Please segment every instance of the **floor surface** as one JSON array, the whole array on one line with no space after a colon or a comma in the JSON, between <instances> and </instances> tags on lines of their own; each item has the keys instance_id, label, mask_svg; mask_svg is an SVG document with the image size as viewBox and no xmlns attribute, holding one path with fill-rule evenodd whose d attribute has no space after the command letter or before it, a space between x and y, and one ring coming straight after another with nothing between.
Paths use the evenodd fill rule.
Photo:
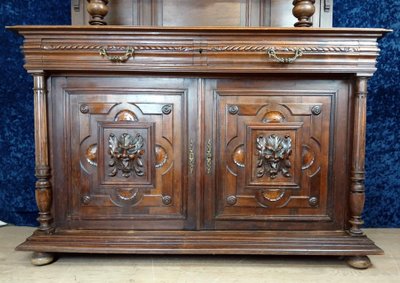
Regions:
<instances>
[{"instance_id":1,"label":"floor surface","mask_svg":"<svg viewBox=\"0 0 400 283\"><path fill-rule=\"evenodd\" d=\"M33 232L34 228L24 227L6 226L0 228L0 283L9 283L17 282L28 283L44 282L64 283L85 282L108 283L155 283L257 283L268 283L291 282L309 283L314 282L323 283L338 282L365 283L369 282L380 283L400 283L400 229L366 229L366 234L380 246L385 252L384 256L370 256L373 266L367 270L358 270L348 267L344 261L336 257L305 257L271 256L180 256L96 255L62 254L57 261L50 265L39 267L31 266L29 252L17 252L13 249Z\"/></svg>"}]
</instances>

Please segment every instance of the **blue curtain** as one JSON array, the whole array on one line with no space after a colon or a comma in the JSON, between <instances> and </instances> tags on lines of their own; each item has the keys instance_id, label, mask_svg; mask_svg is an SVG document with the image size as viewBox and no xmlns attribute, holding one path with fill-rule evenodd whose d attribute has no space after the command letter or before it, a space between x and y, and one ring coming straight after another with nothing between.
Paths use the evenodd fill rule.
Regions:
<instances>
[{"instance_id":1,"label":"blue curtain","mask_svg":"<svg viewBox=\"0 0 400 283\"><path fill-rule=\"evenodd\" d=\"M12 32L5 30L5 25L70 25L70 1L48 0L44 1L30 0L9 0L0 2L0 65L1 69L0 84L0 220L19 225L36 225L37 210L34 198L34 145L32 80L23 68L23 57L19 48L23 40ZM385 37L380 43L382 53L378 61L378 71L370 81L368 101L369 105L367 125L367 138L366 181L367 197L364 217L367 227L400 227L400 86L400 0L388 0L384 1L372 0L355 1L351 0L334 0L334 27L380 27L394 29L394 32Z\"/></svg>"}]
</instances>

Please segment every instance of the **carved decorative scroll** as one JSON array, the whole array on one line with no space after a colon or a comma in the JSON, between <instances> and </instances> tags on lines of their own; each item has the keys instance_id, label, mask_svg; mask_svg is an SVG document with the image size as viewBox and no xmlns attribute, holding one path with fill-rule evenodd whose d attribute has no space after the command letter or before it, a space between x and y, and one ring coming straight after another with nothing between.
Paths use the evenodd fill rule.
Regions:
<instances>
[{"instance_id":1,"label":"carved decorative scroll","mask_svg":"<svg viewBox=\"0 0 400 283\"><path fill-rule=\"evenodd\" d=\"M143 148L144 144L144 140L142 136L138 134L134 137L129 134L125 133L117 138L114 134L110 134L109 139L109 151L111 158L109 166L113 168L109 174L109 176L113 177L117 175L118 171L122 171L122 176L127 178L134 173L138 176L144 176L142 156L145 152Z\"/></svg>"},{"instance_id":2,"label":"carved decorative scroll","mask_svg":"<svg viewBox=\"0 0 400 283\"><path fill-rule=\"evenodd\" d=\"M289 136L281 137L274 134L267 137L261 136L257 137L256 143L258 154L257 169L256 176L260 178L266 175L273 179L276 178L279 173L286 177L291 177L290 169L291 165L289 158L292 152L292 148L291 139Z\"/></svg>"}]
</instances>

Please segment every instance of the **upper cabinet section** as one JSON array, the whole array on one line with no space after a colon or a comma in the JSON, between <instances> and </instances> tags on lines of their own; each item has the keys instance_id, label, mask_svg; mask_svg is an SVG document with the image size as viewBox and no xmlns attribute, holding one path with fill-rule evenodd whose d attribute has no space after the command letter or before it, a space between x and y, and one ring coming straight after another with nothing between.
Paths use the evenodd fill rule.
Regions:
<instances>
[{"instance_id":1,"label":"upper cabinet section","mask_svg":"<svg viewBox=\"0 0 400 283\"><path fill-rule=\"evenodd\" d=\"M90 0L98 5L98 2L107 4L108 8L108 12L104 19L109 25L161 26L217 26L250 27L266 26L277 27L292 27L298 20L292 15L293 1L288 0L179 0ZM332 27L332 11L333 0L315 0L315 10L314 14L310 20L314 27ZM88 25L91 18L87 10L90 1L86 0L71 0L72 25ZM307 10L308 5L312 5L313 0L307 1L297 1L302 10Z\"/></svg>"}]
</instances>

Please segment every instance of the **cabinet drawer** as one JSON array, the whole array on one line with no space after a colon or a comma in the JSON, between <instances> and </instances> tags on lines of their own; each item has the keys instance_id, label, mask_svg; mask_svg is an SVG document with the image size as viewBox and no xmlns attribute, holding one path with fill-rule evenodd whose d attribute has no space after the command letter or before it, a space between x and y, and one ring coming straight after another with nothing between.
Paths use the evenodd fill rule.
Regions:
<instances>
[{"instance_id":1,"label":"cabinet drawer","mask_svg":"<svg viewBox=\"0 0 400 283\"><path fill-rule=\"evenodd\" d=\"M260 28L249 28L243 29L206 27L199 30L188 27L163 27L165 28L116 26L110 27L61 27L57 29L46 27L46 36L31 37L24 46L24 51L27 61L25 67L31 70L86 71L146 72L227 73L366 73L375 71L375 57L378 49L375 40L366 36L362 42L354 35L338 40L329 29L305 29L293 36L293 30L285 28L264 29ZM24 27L23 33L35 33L34 28ZM357 34L361 31L351 30Z\"/></svg>"}]
</instances>

